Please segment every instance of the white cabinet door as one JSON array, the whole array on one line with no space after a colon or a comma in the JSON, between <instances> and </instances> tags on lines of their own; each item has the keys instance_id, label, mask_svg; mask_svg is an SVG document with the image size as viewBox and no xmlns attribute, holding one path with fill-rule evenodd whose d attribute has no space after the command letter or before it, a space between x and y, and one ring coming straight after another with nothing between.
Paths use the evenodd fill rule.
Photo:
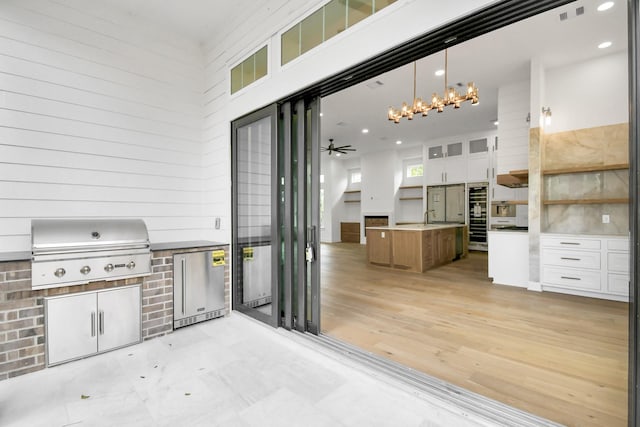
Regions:
<instances>
[{"instance_id":1,"label":"white cabinet door","mask_svg":"<svg viewBox=\"0 0 640 427\"><path fill-rule=\"evenodd\" d=\"M529 285L529 238L527 233L504 231L488 231L488 275L493 278L493 283L497 284L522 287L527 288Z\"/></svg>"},{"instance_id":2,"label":"white cabinet door","mask_svg":"<svg viewBox=\"0 0 640 427\"><path fill-rule=\"evenodd\" d=\"M488 154L482 155L474 155L473 157L469 157L467 161L468 170L468 174L467 178L468 182L488 182L490 169L489 164L489 158Z\"/></svg>"},{"instance_id":3,"label":"white cabinet door","mask_svg":"<svg viewBox=\"0 0 640 427\"><path fill-rule=\"evenodd\" d=\"M465 183L467 180L467 169L466 156L464 152L464 146L462 142L453 143L447 144L447 147L444 182L448 184L457 183Z\"/></svg>"},{"instance_id":4,"label":"white cabinet door","mask_svg":"<svg viewBox=\"0 0 640 427\"><path fill-rule=\"evenodd\" d=\"M439 146L428 147L428 159L426 163L426 169L425 173L426 177L427 185L440 184L444 183L445 164L445 155L444 146L438 145Z\"/></svg>"},{"instance_id":5,"label":"white cabinet door","mask_svg":"<svg viewBox=\"0 0 640 427\"><path fill-rule=\"evenodd\" d=\"M610 273L608 276L608 285L607 289L610 293L619 295L624 296L628 296L630 291L629 288L629 276L622 274L617 274Z\"/></svg>"},{"instance_id":6,"label":"white cabinet door","mask_svg":"<svg viewBox=\"0 0 640 427\"><path fill-rule=\"evenodd\" d=\"M104 351L140 342L141 336L141 290L139 285L134 287L118 288L110 290L102 291L98 293L98 332L99 336L98 345L98 351Z\"/></svg>"},{"instance_id":7,"label":"white cabinet door","mask_svg":"<svg viewBox=\"0 0 640 427\"><path fill-rule=\"evenodd\" d=\"M490 176L490 166L489 145L487 137L469 141L467 148L468 148L467 169L467 180L470 182L485 182L489 180Z\"/></svg>"},{"instance_id":8,"label":"white cabinet door","mask_svg":"<svg viewBox=\"0 0 640 427\"><path fill-rule=\"evenodd\" d=\"M45 298L46 319L47 364L52 365L93 354L97 351L97 326L96 293L91 293L60 297Z\"/></svg>"},{"instance_id":9,"label":"white cabinet door","mask_svg":"<svg viewBox=\"0 0 640 427\"><path fill-rule=\"evenodd\" d=\"M434 185L450 183L464 183L467 179L467 171L466 156L464 150L464 145L461 141L444 145L440 145L428 147L428 159L426 163L426 179L427 185Z\"/></svg>"}]
</instances>

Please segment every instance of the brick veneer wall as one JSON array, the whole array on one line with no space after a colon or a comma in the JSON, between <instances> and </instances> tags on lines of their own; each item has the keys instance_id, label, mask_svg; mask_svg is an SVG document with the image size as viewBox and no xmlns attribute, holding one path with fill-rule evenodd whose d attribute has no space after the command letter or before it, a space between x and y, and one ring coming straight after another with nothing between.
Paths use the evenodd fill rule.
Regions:
<instances>
[{"instance_id":1,"label":"brick veneer wall","mask_svg":"<svg viewBox=\"0 0 640 427\"><path fill-rule=\"evenodd\" d=\"M142 335L143 341L173 332L173 253L196 252L211 249L225 249L227 263L225 269L225 307L227 315L230 310L229 291L230 293L228 245L216 247L158 251L152 252L152 275L113 281L101 281L80 285L39 290L31 290L31 261L4 262L0 264L0 380L22 375L45 368L45 339L44 298L48 296L78 293L138 284L142 285Z\"/></svg>"}]
</instances>

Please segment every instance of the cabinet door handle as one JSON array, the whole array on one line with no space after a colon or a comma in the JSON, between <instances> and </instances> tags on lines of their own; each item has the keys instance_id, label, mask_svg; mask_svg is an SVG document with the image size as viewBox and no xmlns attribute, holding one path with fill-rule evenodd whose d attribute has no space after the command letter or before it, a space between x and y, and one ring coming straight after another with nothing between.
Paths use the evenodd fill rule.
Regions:
<instances>
[{"instance_id":1,"label":"cabinet door handle","mask_svg":"<svg viewBox=\"0 0 640 427\"><path fill-rule=\"evenodd\" d=\"M489 168L486 168L486 177L488 180L489 176Z\"/></svg>"},{"instance_id":2,"label":"cabinet door handle","mask_svg":"<svg viewBox=\"0 0 640 427\"><path fill-rule=\"evenodd\" d=\"M573 277L567 276L561 276L562 279L573 280L581 281L580 280L582 279L580 278Z\"/></svg>"},{"instance_id":3,"label":"cabinet door handle","mask_svg":"<svg viewBox=\"0 0 640 427\"><path fill-rule=\"evenodd\" d=\"M95 312L91 312L91 337L95 337L96 333L95 328Z\"/></svg>"},{"instance_id":4,"label":"cabinet door handle","mask_svg":"<svg viewBox=\"0 0 640 427\"><path fill-rule=\"evenodd\" d=\"M104 335L104 311L100 310L99 312L98 321L98 325L99 333L100 335Z\"/></svg>"},{"instance_id":5,"label":"cabinet door handle","mask_svg":"<svg viewBox=\"0 0 640 427\"><path fill-rule=\"evenodd\" d=\"M561 257L562 261L563 260L580 261L581 260L580 258L566 257Z\"/></svg>"},{"instance_id":6,"label":"cabinet door handle","mask_svg":"<svg viewBox=\"0 0 640 427\"><path fill-rule=\"evenodd\" d=\"M580 245L580 243L578 242L560 242L561 245Z\"/></svg>"},{"instance_id":7,"label":"cabinet door handle","mask_svg":"<svg viewBox=\"0 0 640 427\"><path fill-rule=\"evenodd\" d=\"M185 314L186 308L186 281L187 277L186 272L186 260L184 257L181 261L182 273L182 314Z\"/></svg>"}]
</instances>

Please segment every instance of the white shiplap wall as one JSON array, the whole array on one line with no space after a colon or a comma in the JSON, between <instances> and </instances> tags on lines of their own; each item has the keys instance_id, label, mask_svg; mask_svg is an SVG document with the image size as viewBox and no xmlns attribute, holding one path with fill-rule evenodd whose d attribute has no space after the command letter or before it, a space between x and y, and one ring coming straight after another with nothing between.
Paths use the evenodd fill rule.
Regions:
<instances>
[{"instance_id":1,"label":"white shiplap wall","mask_svg":"<svg viewBox=\"0 0 640 427\"><path fill-rule=\"evenodd\" d=\"M498 89L498 142L496 172L503 175L511 170L519 170L528 169L529 147L529 135L530 123L526 120L530 110L530 82L526 81L504 85Z\"/></svg>"},{"instance_id":2,"label":"white shiplap wall","mask_svg":"<svg viewBox=\"0 0 640 427\"><path fill-rule=\"evenodd\" d=\"M146 220L152 242L202 239L212 225L204 219L203 198L215 196L215 191L204 192L203 181L203 160L202 130L204 73L203 57L199 46L160 29L154 29L95 2L87 3L80 0L39 0L11 1L0 1L0 252L29 250L30 246L30 219L47 217L137 217Z\"/></svg>"}]
</instances>

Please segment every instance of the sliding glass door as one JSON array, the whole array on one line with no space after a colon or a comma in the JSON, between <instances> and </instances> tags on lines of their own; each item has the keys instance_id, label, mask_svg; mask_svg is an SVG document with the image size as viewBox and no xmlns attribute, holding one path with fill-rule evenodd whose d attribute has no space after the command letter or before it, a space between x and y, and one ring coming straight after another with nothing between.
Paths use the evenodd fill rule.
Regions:
<instances>
[{"instance_id":1,"label":"sliding glass door","mask_svg":"<svg viewBox=\"0 0 640 427\"><path fill-rule=\"evenodd\" d=\"M233 225L232 236L233 268L232 273L233 285L232 298L233 308L271 325L279 326L279 272L277 266L280 253L279 244L278 203L279 199L277 191L278 179L278 155L275 143L277 132L277 110L274 106L260 110L232 123L232 181L233 185L232 198L232 209Z\"/></svg>"},{"instance_id":2,"label":"sliding glass door","mask_svg":"<svg viewBox=\"0 0 640 427\"><path fill-rule=\"evenodd\" d=\"M232 122L232 180L233 230L232 234L233 268L233 308L271 325L315 333L319 331L319 138L319 100L315 99L309 102L302 99L265 108Z\"/></svg>"}]
</instances>

